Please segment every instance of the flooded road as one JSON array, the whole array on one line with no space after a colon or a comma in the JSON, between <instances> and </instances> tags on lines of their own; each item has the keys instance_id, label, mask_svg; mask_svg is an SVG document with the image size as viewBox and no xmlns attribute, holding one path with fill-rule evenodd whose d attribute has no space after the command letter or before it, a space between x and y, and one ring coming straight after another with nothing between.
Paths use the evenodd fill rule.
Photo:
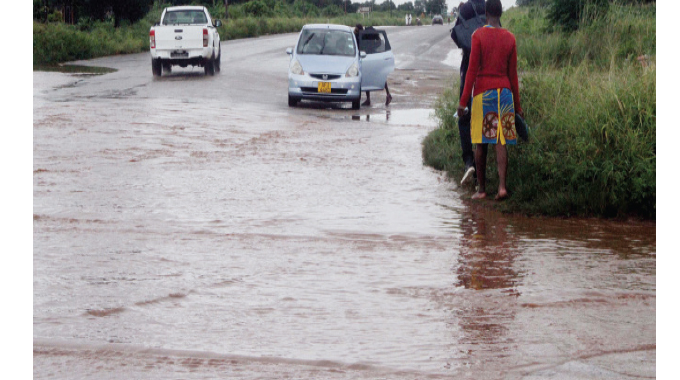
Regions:
<instances>
[{"instance_id":1,"label":"flooded road","mask_svg":"<svg viewBox=\"0 0 680 380\"><path fill-rule=\"evenodd\" d=\"M388 79L394 101L385 108L384 93L372 93L373 106L360 109L311 103L289 109L286 94L287 47L295 45L295 34L225 42L221 74L207 78L200 69L176 69L169 75L153 79L148 54L108 57L80 63L117 69L105 75L35 72L33 105L34 209L33 295L34 379L205 379L423 379L434 378L539 379L654 379L656 360L656 224L515 217L499 214L465 200L462 192L441 173L422 165L420 142L437 123L430 116L433 102L456 69L450 66L452 45L446 27L388 28L398 68Z\"/></svg>"}]
</instances>

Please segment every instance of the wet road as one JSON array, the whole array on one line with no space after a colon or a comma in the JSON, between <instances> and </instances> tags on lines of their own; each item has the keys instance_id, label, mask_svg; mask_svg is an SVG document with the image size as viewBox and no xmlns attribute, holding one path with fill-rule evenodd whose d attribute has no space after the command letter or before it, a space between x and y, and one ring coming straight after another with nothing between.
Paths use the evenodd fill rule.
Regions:
<instances>
[{"instance_id":1,"label":"wet road","mask_svg":"<svg viewBox=\"0 0 680 380\"><path fill-rule=\"evenodd\" d=\"M206 78L200 69L175 70L163 78L152 78L148 54L108 57L81 63L116 68L116 72L100 76L34 72L34 181L33 290L34 379L230 378L371 379L479 378L496 379L654 379L656 360L656 228L654 224L530 218L501 215L470 203L442 174L421 165L420 141L437 123L427 116L459 59L445 27L388 28L398 67L388 80L394 101L385 108L383 92L372 94L373 105L354 112L347 107L306 103L295 109L288 108L286 94L287 47L295 44L295 34L225 42L221 74Z\"/></svg>"}]
</instances>

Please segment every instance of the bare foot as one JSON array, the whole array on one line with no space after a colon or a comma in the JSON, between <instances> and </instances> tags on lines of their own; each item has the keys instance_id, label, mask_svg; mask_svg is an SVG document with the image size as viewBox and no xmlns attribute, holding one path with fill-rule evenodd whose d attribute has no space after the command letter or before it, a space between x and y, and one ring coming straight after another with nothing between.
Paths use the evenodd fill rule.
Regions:
<instances>
[{"instance_id":1,"label":"bare foot","mask_svg":"<svg viewBox=\"0 0 680 380\"><path fill-rule=\"evenodd\" d=\"M499 190L497 195L495 196L495 200L498 201L503 200L507 198L508 198L508 194L506 190Z\"/></svg>"},{"instance_id":2,"label":"bare foot","mask_svg":"<svg viewBox=\"0 0 680 380\"><path fill-rule=\"evenodd\" d=\"M476 192L472 197L472 199L482 199L486 198L486 193L484 192L485 193Z\"/></svg>"},{"instance_id":3,"label":"bare foot","mask_svg":"<svg viewBox=\"0 0 680 380\"><path fill-rule=\"evenodd\" d=\"M385 104L386 106L390 104L392 99L392 96L390 95L388 95L386 99L386 103Z\"/></svg>"}]
</instances>

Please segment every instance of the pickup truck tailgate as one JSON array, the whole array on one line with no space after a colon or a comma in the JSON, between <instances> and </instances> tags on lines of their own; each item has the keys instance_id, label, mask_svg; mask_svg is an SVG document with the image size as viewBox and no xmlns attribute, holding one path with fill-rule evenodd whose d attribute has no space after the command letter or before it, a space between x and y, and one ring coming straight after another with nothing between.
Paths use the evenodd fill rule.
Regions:
<instances>
[{"instance_id":1,"label":"pickup truck tailgate","mask_svg":"<svg viewBox=\"0 0 680 380\"><path fill-rule=\"evenodd\" d=\"M165 26L157 26L155 30L156 50L195 49L203 48L203 26L189 25L167 25Z\"/></svg>"}]
</instances>

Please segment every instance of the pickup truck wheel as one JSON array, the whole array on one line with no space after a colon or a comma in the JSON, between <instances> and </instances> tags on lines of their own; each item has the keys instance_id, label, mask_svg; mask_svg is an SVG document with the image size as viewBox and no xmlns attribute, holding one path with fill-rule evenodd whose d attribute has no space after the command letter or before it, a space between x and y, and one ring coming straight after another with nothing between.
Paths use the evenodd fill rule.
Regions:
<instances>
[{"instance_id":1,"label":"pickup truck wheel","mask_svg":"<svg viewBox=\"0 0 680 380\"><path fill-rule=\"evenodd\" d=\"M154 76L161 76L162 74L162 68L161 63L159 59L152 59L152 72Z\"/></svg>"},{"instance_id":2,"label":"pickup truck wheel","mask_svg":"<svg viewBox=\"0 0 680 380\"><path fill-rule=\"evenodd\" d=\"M219 52L219 53L214 63L216 73L221 71L221 48Z\"/></svg>"},{"instance_id":3,"label":"pickup truck wheel","mask_svg":"<svg viewBox=\"0 0 680 380\"><path fill-rule=\"evenodd\" d=\"M360 99L359 99L355 101L352 101L352 108L353 110L357 110L360 109Z\"/></svg>"},{"instance_id":4,"label":"pickup truck wheel","mask_svg":"<svg viewBox=\"0 0 680 380\"><path fill-rule=\"evenodd\" d=\"M214 60L211 56L211 58L205 61L204 65L204 69L205 75L208 75L213 76L215 73L215 67Z\"/></svg>"}]
</instances>

